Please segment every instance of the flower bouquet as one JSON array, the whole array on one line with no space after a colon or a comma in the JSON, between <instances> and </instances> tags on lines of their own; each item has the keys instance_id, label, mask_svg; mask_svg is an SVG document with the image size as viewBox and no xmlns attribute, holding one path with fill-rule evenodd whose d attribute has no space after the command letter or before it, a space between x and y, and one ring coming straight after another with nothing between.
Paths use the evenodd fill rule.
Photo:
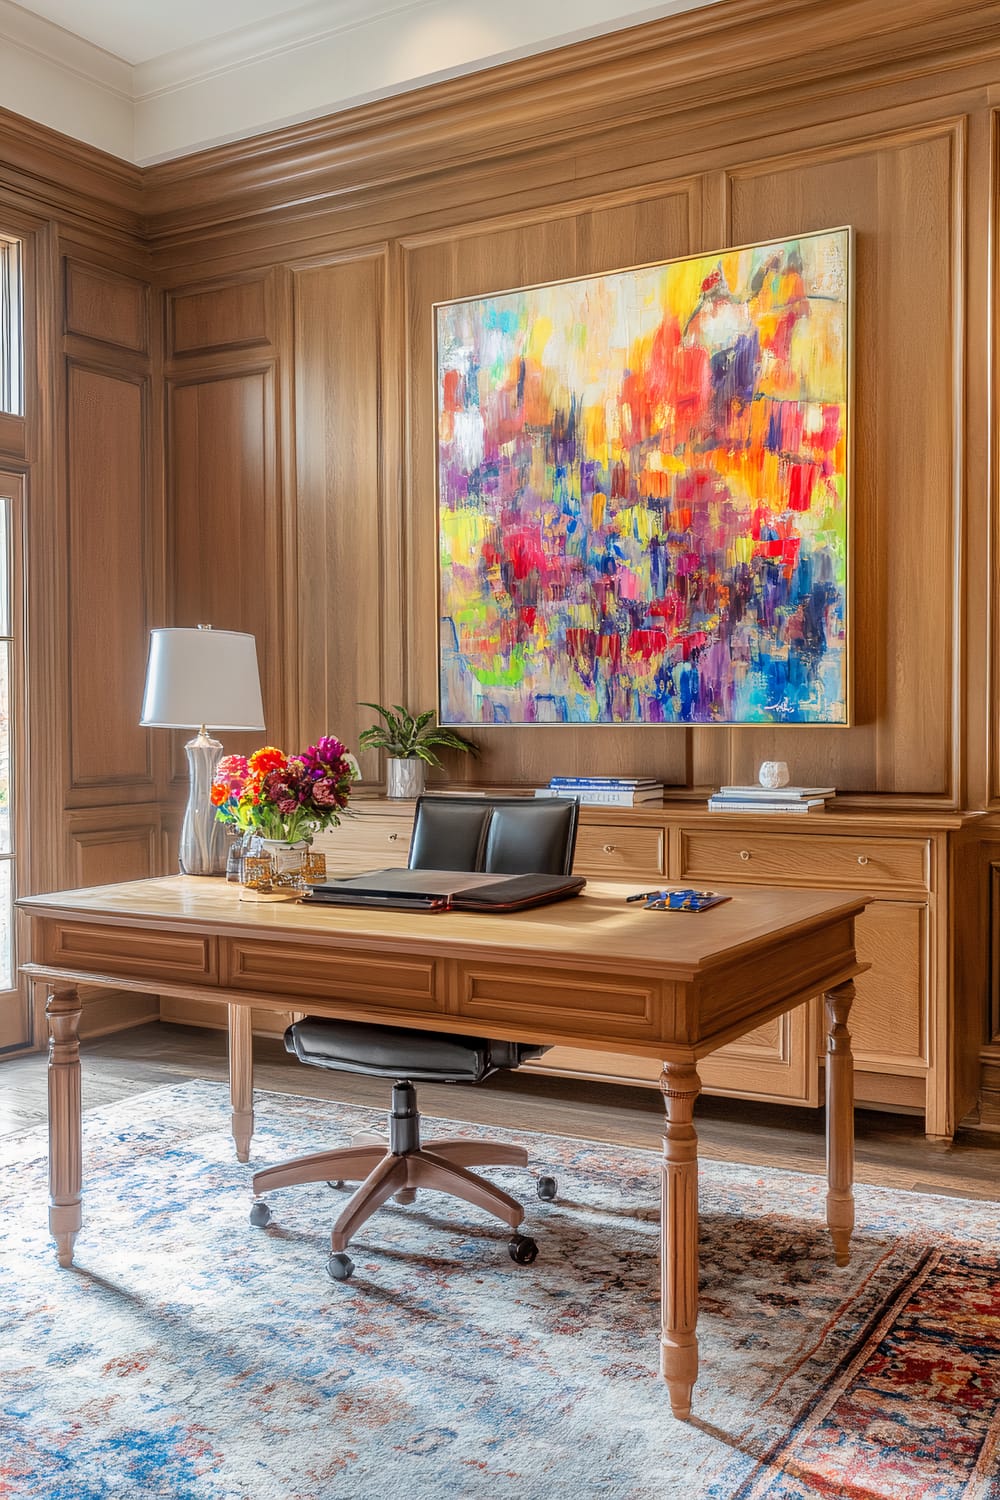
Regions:
<instances>
[{"instance_id":1,"label":"flower bouquet","mask_svg":"<svg viewBox=\"0 0 1000 1500\"><path fill-rule=\"evenodd\" d=\"M317 831L338 825L349 801L352 784L359 774L356 760L335 737L325 736L299 754L290 756L270 745L254 751L249 758L233 754L222 758L217 766L211 794L218 819L234 827L243 838L242 853L251 853L251 841L306 846Z\"/></svg>"}]
</instances>

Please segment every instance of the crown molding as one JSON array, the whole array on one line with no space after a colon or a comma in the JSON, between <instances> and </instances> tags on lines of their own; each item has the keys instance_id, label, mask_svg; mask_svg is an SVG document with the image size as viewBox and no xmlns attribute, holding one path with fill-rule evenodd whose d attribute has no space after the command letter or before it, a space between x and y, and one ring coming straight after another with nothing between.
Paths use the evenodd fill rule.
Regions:
<instances>
[{"instance_id":1,"label":"crown molding","mask_svg":"<svg viewBox=\"0 0 1000 1500\"><path fill-rule=\"evenodd\" d=\"M561 0L512 0L501 17L489 0L469 0L457 14L450 0L308 0L287 13L249 22L224 33L134 63L88 41L9 0L0 0L0 95L5 106L141 165L189 154L214 143L231 142L456 76L477 72L508 59L554 49L586 37L717 2L713 0L661 0L652 6L637 0L577 0L570 13Z\"/></svg>"},{"instance_id":2,"label":"crown molding","mask_svg":"<svg viewBox=\"0 0 1000 1500\"><path fill-rule=\"evenodd\" d=\"M812 97L945 70L1000 55L1000 0L969 0L957 14L950 0L828 0L721 0L708 7L667 17L288 127L147 167L147 230L152 243L164 243L281 213L319 213L343 205L349 198L438 174L561 147L571 152L586 138L638 120L669 120L684 111L714 105L720 115L743 112L783 90Z\"/></svg>"},{"instance_id":3,"label":"crown molding","mask_svg":"<svg viewBox=\"0 0 1000 1500\"><path fill-rule=\"evenodd\" d=\"M132 69L128 63L89 42L8 0L0 0L0 38L24 52L32 54L66 73L73 74L130 101L133 96Z\"/></svg>"},{"instance_id":4,"label":"crown molding","mask_svg":"<svg viewBox=\"0 0 1000 1500\"><path fill-rule=\"evenodd\" d=\"M137 103L242 68L327 39L369 23L427 9L435 0L347 0L314 0L294 11L266 19L135 65L133 69L133 97Z\"/></svg>"},{"instance_id":5,"label":"crown molding","mask_svg":"<svg viewBox=\"0 0 1000 1500\"><path fill-rule=\"evenodd\" d=\"M142 232L143 170L100 149L0 107L0 197L11 203L24 199L35 213L42 211L63 219L74 218L92 228L102 228L114 235L126 234L138 241Z\"/></svg>"}]
</instances>

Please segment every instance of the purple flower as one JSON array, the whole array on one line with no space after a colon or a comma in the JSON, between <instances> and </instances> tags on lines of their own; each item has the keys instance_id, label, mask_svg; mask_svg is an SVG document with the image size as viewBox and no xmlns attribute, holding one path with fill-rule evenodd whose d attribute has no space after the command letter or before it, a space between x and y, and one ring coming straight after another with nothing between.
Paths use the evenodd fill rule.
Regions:
<instances>
[{"instance_id":1,"label":"purple flower","mask_svg":"<svg viewBox=\"0 0 1000 1500\"><path fill-rule=\"evenodd\" d=\"M314 778L328 777L331 773L338 778L342 777L347 768L343 761L346 747L334 736L324 736L302 753L300 759L307 774Z\"/></svg>"}]
</instances>

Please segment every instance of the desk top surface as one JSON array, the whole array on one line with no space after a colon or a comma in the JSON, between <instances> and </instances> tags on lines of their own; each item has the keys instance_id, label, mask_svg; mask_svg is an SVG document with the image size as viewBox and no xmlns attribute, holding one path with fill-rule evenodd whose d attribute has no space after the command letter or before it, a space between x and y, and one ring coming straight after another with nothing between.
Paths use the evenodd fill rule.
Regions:
<instances>
[{"instance_id":1,"label":"desk top surface","mask_svg":"<svg viewBox=\"0 0 1000 1500\"><path fill-rule=\"evenodd\" d=\"M462 912L427 912L304 905L296 902L261 904L239 901L239 888L220 879L179 875L19 898L17 906L32 917L155 929L187 930L261 940L297 940L356 951L390 951L465 956L475 951L533 962L541 958L572 964L610 963L630 971L654 970L662 975L691 976L714 965L759 951L762 956L787 942L861 913L869 899L864 893L788 888L717 887L733 899L699 913L649 911L625 898L637 890L636 882L590 881L582 895L526 912L491 915Z\"/></svg>"}]
</instances>

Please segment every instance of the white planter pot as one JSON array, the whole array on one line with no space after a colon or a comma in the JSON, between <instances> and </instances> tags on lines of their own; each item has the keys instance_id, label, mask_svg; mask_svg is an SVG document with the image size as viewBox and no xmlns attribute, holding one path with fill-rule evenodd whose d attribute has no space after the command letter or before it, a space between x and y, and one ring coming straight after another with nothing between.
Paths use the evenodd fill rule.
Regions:
<instances>
[{"instance_id":1,"label":"white planter pot","mask_svg":"<svg viewBox=\"0 0 1000 1500\"><path fill-rule=\"evenodd\" d=\"M413 799L423 794L425 785L426 763L419 758L398 759L390 757L387 761L387 794L388 798Z\"/></svg>"}]
</instances>

